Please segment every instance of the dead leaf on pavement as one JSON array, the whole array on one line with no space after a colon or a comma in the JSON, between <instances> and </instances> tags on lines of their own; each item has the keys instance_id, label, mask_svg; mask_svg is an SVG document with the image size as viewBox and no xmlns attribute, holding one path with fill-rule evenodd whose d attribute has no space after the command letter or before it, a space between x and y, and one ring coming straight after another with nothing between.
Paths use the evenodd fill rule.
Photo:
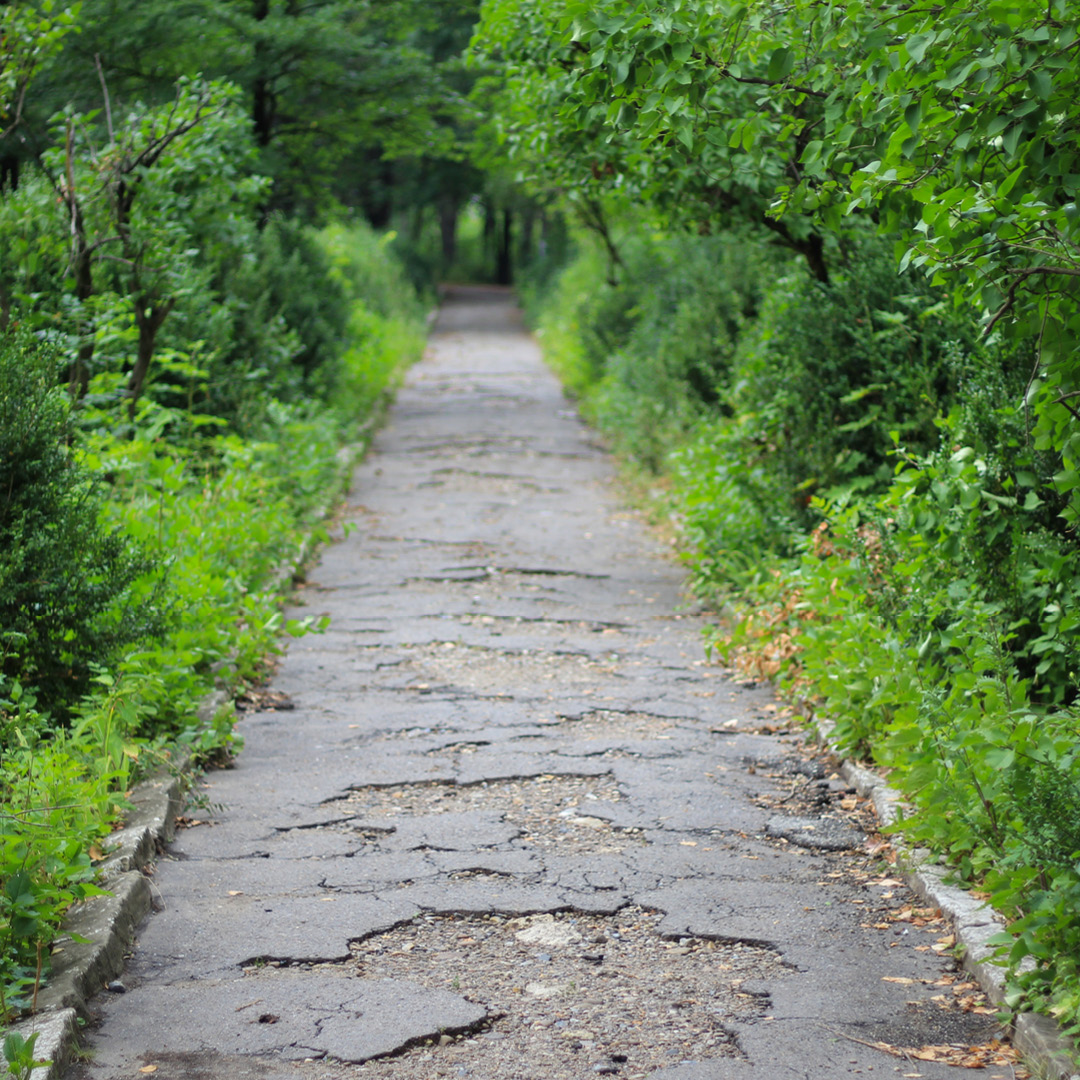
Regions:
<instances>
[{"instance_id":1,"label":"dead leaf on pavement","mask_svg":"<svg viewBox=\"0 0 1080 1080\"><path fill-rule=\"evenodd\" d=\"M1019 1053L1012 1047L995 1038L983 1045L965 1046L958 1044L929 1045L920 1047L899 1047L880 1041L869 1044L882 1051L896 1057L926 1061L970 1069L983 1069L993 1066L1010 1068L1016 1080L1030 1080L1031 1075L1020 1063Z\"/></svg>"}]
</instances>

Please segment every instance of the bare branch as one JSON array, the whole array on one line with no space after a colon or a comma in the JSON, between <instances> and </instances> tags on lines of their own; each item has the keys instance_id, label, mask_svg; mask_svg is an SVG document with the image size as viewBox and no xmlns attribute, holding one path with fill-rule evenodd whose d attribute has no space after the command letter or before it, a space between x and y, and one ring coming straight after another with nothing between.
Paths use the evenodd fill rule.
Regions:
<instances>
[{"instance_id":1,"label":"bare branch","mask_svg":"<svg viewBox=\"0 0 1080 1080\"><path fill-rule=\"evenodd\" d=\"M703 62L708 66L717 69L722 76L742 84L761 85L767 87L784 87L795 92L822 99L827 98L829 94L816 89L800 85L790 84L785 80L771 80L762 77L740 76L734 76L730 71L728 65L696 50L691 53L692 58Z\"/></svg>"},{"instance_id":2,"label":"bare branch","mask_svg":"<svg viewBox=\"0 0 1080 1080\"><path fill-rule=\"evenodd\" d=\"M95 54L95 63L102 89L106 116L107 129L109 137L110 143L115 141L111 107L110 97L101 62L100 54Z\"/></svg>"}]
</instances>

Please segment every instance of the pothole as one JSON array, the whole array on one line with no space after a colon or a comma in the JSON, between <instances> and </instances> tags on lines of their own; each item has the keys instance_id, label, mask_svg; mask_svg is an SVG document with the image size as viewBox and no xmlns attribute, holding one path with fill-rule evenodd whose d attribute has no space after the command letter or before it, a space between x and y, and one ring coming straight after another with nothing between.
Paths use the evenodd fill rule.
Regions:
<instances>
[{"instance_id":1,"label":"pothole","mask_svg":"<svg viewBox=\"0 0 1080 1080\"><path fill-rule=\"evenodd\" d=\"M427 916L353 945L357 973L364 978L407 979L434 990L450 990L486 1007L493 1022L489 1030L476 1036L443 1037L395 1058L369 1062L360 1070L367 1075L408 1080L429 1080L437 1076L543 1077L547 1080L578 1080L585 1075L610 1075L639 1080L660 1068L685 1061L740 1056L729 1023L767 1015L768 997L742 988L744 982L783 977L787 971L773 952L759 947L687 937L665 941L657 931L662 914L629 907L613 917L569 913L515 918L503 916Z\"/></svg>"},{"instance_id":2,"label":"pothole","mask_svg":"<svg viewBox=\"0 0 1080 1080\"><path fill-rule=\"evenodd\" d=\"M522 437L494 435L490 436L466 436L431 442L419 441L416 445L405 447L402 452L421 455L430 454L444 455L448 452L458 452L471 457L478 457L524 451L528 446L528 440Z\"/></svg>"},{"instance_id":3,"label":"pothole","mask_svg":"<svg viewBox=\"0 0 1080 1080\"><path fill-rule=\"evenodd\" d=\"M598 658L587 654L550 652L541 650L513 652L490 649L449 641L394 649L395 661L391 668L394 678L406 680L408 689L428 690L432 685L457 687L467 691L503 695L571 687L594 687L598 681L615 675L614 658Z\"/></svg>"},{"instance_id":4,"label":"pothole","mask_svg":"<svg viewBox=\"0 0 1080 1080\"><path fill-rule=\"evenodd\" d=\"M434 597L447 611L452 605L448 602L453 598L470 602L480 616L503 607L500 616L523 614L526 620L560 614L572 600L566 590L574 584L574 574L562 575L544 572L542 568L517 570L492 568L479 565L406 578L401 585L414 595ZM518 611L506 612L505 607L516 604Z\"/></svg>"},{"instance_id":5,"label":"pothole","mask_svg":"<svg viewBox=\"0 0 1080 1080\"><path fill-rule=\"evenodd\" d=\"M758 807L780 812L769 819L764 835L783 844L792 843L805 848L836 851L856 849L878 830L879 826L871 801L857 796L854 790L832 769L833 761L812 754L775 760L744 759L750 770L776 782L772 787L752 795L750 801Z\"/></svg>"},{"instance_id":6,"label":"pothole","mask_svg":"<svg viewBox=\"0 0 1080 1080\"><path fill-rule=\"evenodd\" d=\"M669 741L673 739L677 730L685 724L686 720L667 718L640 712L622 712L599 710L584 715L581 719L565 719L546 725L554 732L580 741L604 741L624 739Z\"/></svg>"},{"instance_id":7,"label":"pothole","mask_svg":"<svg viewBox=\"0 0 1080 1080\"><path fill-rule=\"evenodd\" d=\"M530 635L541 635L564 636L570 632L581 632L612 636L626 633L626 624L613 623L593 620L552 619L518 615L499 615L466 613L455 617L457 621L469 626L490 628L504 633L513 629L527 629Z\"/></svg>"},{"instance_id":8,"label":"pothole","mask_svg":"<svg viewBox=\"0 0 1080 1080\"><path fill-rule=\"evenodd\" d=\"M451 729L444 725L434 725L430 726L419 726L383 732L376 737L384 741L405 739L409 740L414 739L437 737L443 735Z\"/></svg>"},{"instance_id":9,"label":"pothole","mask_svg":"<svg viewBox=\"0 0 1080 1080\"><path fill-rule=\"evenodd\" d=\"M622 800L617 784L608 776L586 777L547 774L539 777L463 785L444 783L416 784L361 788L330 805L346 816L361 818L370 823L392 822L395 817L485 811L499 815L504 821L521 829L521 835L512 842L513 846L549 850L562 854L615 854L631 845L647 843L641 830L612 825L604 813L604 807Z\"/></svg>"},{"instance_id":10,"label":"pothole","mask_svg":"<svg viewBox=\"0 0 1080 1080\"><path fill-rule=\"evenodd\" d=\"M499 495L512 495L524 491L532 493L556 490L550 487L545 487L532 478L519 476L508 473L490 472L449 467L434 470L431 479L421 482L418 487L439 487L444 490Z\"/></svg>"},{"instance_id":11,"label":"pothole","mask_svg":"<svg viewBox=\"0 0 1080 1080\"><path fill-rule=\"evenodd\" d=\"M458 756L474 754L481 748L491 745L490 741L482 740L475 740L471 741L462 741L446 745L427 751L427 756L453 755Z\"/></svg>"}]
</instances>

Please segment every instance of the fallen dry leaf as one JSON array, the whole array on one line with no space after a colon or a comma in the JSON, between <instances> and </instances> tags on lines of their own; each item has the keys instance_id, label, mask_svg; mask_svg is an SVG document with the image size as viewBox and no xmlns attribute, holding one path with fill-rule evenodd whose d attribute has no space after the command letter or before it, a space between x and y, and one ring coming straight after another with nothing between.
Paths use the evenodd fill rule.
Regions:
<instances>
[{"instance_id":1,"label":"fallen dry leaf","mask_svg":"<svg viewBox=\"0 0 1080 1080\"><path fill-rule=\"evenodd\" d=\"M868 1044L892 1056L933 1062L970 1069L982 1069L992 1066L1009 1066L1015 1080L1030 1080L1031 1075L1019 1062L1019 1055L1016 1049L992 1038L987 1044L976 1046L950 1045L930 1045L919 1047L899 1047L880 1041ZM908 1073L903 1076L919 1076L919 1073Z\"/></svg>"}]
</instances>

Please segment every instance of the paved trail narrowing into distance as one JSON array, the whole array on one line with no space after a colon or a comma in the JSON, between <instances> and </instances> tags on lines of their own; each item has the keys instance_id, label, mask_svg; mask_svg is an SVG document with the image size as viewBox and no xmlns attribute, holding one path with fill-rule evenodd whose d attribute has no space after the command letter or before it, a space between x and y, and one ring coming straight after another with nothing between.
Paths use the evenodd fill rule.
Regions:
<instances>
[{"instance_id":1,"label":"paved trail narrowing into distance","mask_svg":"<svg viewBox=\"0 0 1080 1080\"><path fill-rule=\"evenodd\" d=\"M462 288L447 298L426 360L414 370L353 484L346 513L357 529L327 550L302 592L302 614L331 614L331 630L292 645L270 689L294 708L250 712L240 725L247 743L234 768L209 775L213 823L185 829L155 873L161 908L144 926L126 976L127 994L99 996L89 1059L68 1070L78 1080L217 1078L563 1080L603 1075L664 1080L824 1080L846 1074L947 1078L968 1075L957 1067L891 1057L868 1045L878 1040L908 1046L978 1041L994 1031L993 1019L959 1009L948 962L932 948L943 930L913 921L901 886L868 878L859 836L838 806L844 785L817 772L792 739L767 733L766 690L734 684L703 663L699 618L681 608L681 571L611 489L612 467L546 371L505 292Z\"/></svg>"}]
</instances>

